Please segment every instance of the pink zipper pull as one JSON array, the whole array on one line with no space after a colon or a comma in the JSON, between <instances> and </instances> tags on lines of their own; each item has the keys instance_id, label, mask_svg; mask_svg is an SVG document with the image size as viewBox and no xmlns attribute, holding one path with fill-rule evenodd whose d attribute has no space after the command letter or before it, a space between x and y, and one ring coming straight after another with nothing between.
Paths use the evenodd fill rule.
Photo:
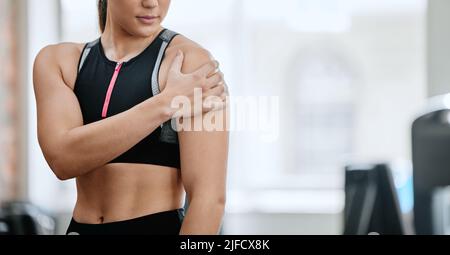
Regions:
<instances>
[{"instance_id":1,"label":"pink zipper pull","mask_svg":"<svg viewBox=\"0 0 450 255\"><path fill-rule=\"evenodd\" d=\"M122 66L123 62L118 62L115 68L115 70L109 85L103 107L102 114L102 118L106 118L109 105L112 93Z\"/></svg>"}]
</instances>

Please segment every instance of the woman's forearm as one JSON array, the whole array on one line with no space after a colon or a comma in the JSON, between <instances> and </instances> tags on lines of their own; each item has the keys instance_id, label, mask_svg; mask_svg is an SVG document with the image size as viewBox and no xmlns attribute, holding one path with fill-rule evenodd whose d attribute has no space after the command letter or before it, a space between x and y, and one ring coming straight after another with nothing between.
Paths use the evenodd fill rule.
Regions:
<instances>
[{"instance_id":1,"label":"woman's forearm","mask_svg":"<svg viewBox=\"0 0 450 255\"><path fill-rule=\"evenodd\" d=\"M218 201L214 201L202 199L194 199L190 203L184 219L182 227L180 231L180 235L215 235L219 234L222 223L224 213L225 203Z\"/></svg>"},{"instance_id":2,"label":"woman's forearm","mask_svg":"<svg viewBox=\"0 0 450 255\"><path fill-rule=\"evenodd\" d=\"M145 101L129 110L106 119L83 126L75 128L61 134L56 138L60 140L58 151L55 152L55 158L49 161L52 169L59 178L63 180L74 178L86 174L95 169L104 165L128 150L151 133L159 126L170 118L170 113L168 107L170 103L165 95L161 94Z\"/></svg>"}]
</instances>

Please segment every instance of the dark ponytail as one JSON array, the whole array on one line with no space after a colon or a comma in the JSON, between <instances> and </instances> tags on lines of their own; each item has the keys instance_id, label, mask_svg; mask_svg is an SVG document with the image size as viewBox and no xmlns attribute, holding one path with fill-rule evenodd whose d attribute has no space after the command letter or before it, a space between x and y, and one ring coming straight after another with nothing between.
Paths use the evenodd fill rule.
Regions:
<instances>
[{"instance_id":1,"label":"dark ponytail","mask_svg":"<svg viewBox=\"0 0 450 255\"><path fill-rule=\"evenodd\" d=\"M98 0L98 7L99 25L100 29L102 33L104 32L106 24L107 16L107 0Z\"/></svg>"}]
</instances>

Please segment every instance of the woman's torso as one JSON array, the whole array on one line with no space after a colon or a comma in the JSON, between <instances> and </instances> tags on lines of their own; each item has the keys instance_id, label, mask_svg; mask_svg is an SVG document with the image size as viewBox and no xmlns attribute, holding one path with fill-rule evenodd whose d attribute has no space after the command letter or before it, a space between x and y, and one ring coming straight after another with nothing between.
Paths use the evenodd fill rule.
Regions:
<instances>
[{"instance_id":1,"label":"woman's torso","mask_svg":"<svg viewBox=\"0 0 450 255\"><path fill-rule=\"evenodd\" d=\"M179 169L173 167L149 164L125 163L111 163L92 171L86 175L77 178L77 200L73 215L77 222L90 224L112 222L134 218L154 213L183 207L184 199L184 192ZM66 43L61 45L61 53L68 57L61 61L60 65L63 78L67 85L74 91L77 78L78 63L85 44ZM159 74L159 83L163 91L167 77L169 66L173 59L179 46L186 39L178 35L170 44L166 51L165 57L162 62Z\"/></svg>"}]
</instances>

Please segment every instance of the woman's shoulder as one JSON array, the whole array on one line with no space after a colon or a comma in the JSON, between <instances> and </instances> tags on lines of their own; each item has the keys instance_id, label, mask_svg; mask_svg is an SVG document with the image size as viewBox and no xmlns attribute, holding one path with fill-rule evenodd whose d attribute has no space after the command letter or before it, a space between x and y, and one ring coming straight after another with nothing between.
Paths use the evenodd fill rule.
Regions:
<instances>
[{"instance_id":1,"label":"woman's shoulder","mask_svg":"<svg viewBox=\"0 0 450 255\"><path fill-rule=\"evenodd\" d=\"M62 43L48 45L42 48L37 55L34 62L33 69L33 76L46 76L52 74L56 72L61 75L66 84L72 88L76 77L76 72L78 63L80 56L85 44L79 43L69 43L66 42Z\"/></svg>"},{"instance_id":2,"label":"woman's shoulder","mask_svg":"<svg viewBox=\"0 0 450 255\"><path fill-rule=\"evenodd\" d=\"M68 54L81 53L82 50L85 44L84 43L64 42L60 42L62 43L52 44L48 45L44 47L39 51L38 56L41 55L46 55L67 56L64 54ZM64 55L59 55L62 54Z\"/></svg>"},{"instance_id":3,"label":"woman's shoulder","mask_svg":"<svg viewBox=\"0 0 450 255\"><path fill-rule=\"evenodd\" d=\"M180 34L174 38L168 50L171 49L176 51L179 49L185 52L186 53L190 53L201 54L210 55L210 52L205 48L198 43L189 38L185 36Z\"/></svg>"},{"instance_id":4,"label":"woman's shoulder","mask_svg":"<svg viewBox=\"0 0 450 255\"><path fill-rule=\"evenodd\" d=\"M166 55L174 57L179 49L184 53L184 57L183 70L185 72L190 72L198 68L207 62L214 59L212 55L209 50L208 50L198 43L192 40L185 36L180 34L174 38L168 48L167 47Z\"/></svg>"},{"instance_id":5,"label":"woman's shoulder","mask_svg":"<svg viewBox=\"0 0 450 255\"><path fill-rule=\"evenodd\" d=\"M67 42L61 42L63 43L51 44L46 46L41 49L36 56L35 62L43 62L49 64L49 63L58 64L58 63L70 61L70 59L77 59L80 55L83 49L85 44L81 43Z\"/></svg>"}]
</instances>

